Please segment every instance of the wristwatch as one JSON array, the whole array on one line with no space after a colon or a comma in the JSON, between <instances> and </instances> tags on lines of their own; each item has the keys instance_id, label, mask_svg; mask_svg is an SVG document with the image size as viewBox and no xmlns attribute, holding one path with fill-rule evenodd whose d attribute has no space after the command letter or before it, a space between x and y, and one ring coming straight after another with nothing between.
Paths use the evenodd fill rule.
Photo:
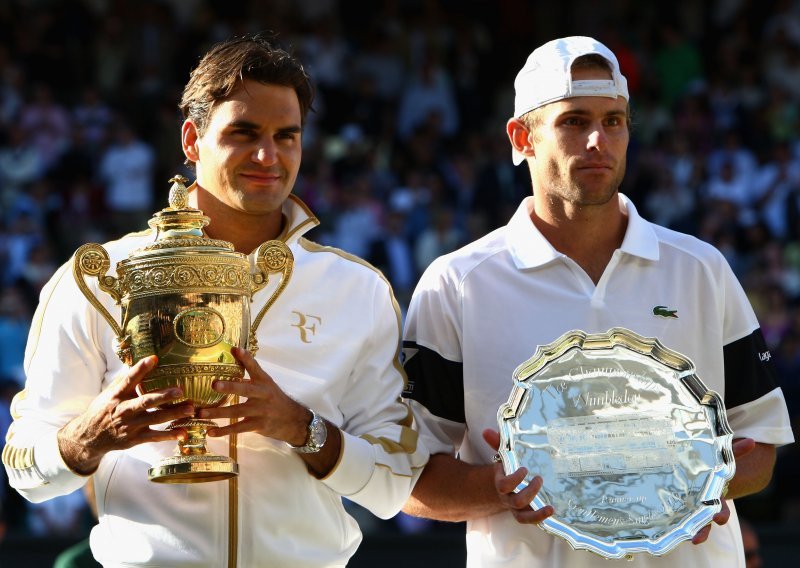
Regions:
<instances>
[{"instance_id":1,"label":"wristwatch","mask_svg":"<svg viewBox=\"0 0 800 568\"><path fill-rule=\"evenodd\" d=\"M312 414L312 418L308 426L308 437L304 446L290 446L296 453L315 453L320 451L326 442L327 436L327 429L325 421L314 412L313 410L309 409Z\"/></svg>"}]
</instances>

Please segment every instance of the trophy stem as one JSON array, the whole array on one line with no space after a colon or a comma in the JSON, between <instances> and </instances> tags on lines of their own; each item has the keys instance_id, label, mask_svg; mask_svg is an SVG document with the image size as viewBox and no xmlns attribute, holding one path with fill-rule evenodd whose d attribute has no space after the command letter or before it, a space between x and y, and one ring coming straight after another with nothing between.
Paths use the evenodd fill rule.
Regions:
<instances>
[{"instance_id":1,"label":"trophy stem","mask_svg":"<svg viewBox=\"0 0 800 568\"><path fill-rule=\"evenodd\" d=\"M238 475L238 466L230 457L210 454L205 447L206 441L206 433L209 428L216 427L216 423L210 420L203 420L192 418L173 421L167 429L184 428L188 431L188 440L178 442L178 454L161 460L158 464L148 470L148 480L159 483L198 483L228 479Z\"/></svg>"},{"instance_id":2,"label":"trophy stem","mask_svg":"<svg viewBox=\"0 0 800 568\"><path fill-rule=\"evenodd\" d=\"M178 445L180 454L184 456L195 455L203 455L207 454L206 443L206 433L209 428L217 427L216 423L210 420L190 419L176 421L171 423L168 429L185 428L188 434L188 440L179 440Z\"/></svg>"}]
</instances>

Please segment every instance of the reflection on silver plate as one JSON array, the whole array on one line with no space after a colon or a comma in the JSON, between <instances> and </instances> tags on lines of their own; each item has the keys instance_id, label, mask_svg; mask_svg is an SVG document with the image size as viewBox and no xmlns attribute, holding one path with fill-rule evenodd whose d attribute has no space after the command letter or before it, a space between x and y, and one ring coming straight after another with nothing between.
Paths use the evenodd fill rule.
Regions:
<instances>
[{"instance_id":1,"label":"reflection on silver plate","mask_svg":"<svg viewBox=\"0 0 800 568\"><path fill-rule=\"evenodd\" d=\"M573 548L588 550L607 558L619 558L642 552L660 556L695 535L721 508L721 495L735 471L731 433L721 396L705 387L688 358L662 345L658 340L643 337L623 328L614 328L603 334L587 334L581 331L570 331L551 344L539 347L533 357L516 369L510 399L497 411L501 437L500 456L507 474L524 465L529 473L517 489L524 489L537 473L545 482L532 505L537 509L549 503L556 513L540 525L543 529L568 541Z\"/></svg>"}]
</instances>

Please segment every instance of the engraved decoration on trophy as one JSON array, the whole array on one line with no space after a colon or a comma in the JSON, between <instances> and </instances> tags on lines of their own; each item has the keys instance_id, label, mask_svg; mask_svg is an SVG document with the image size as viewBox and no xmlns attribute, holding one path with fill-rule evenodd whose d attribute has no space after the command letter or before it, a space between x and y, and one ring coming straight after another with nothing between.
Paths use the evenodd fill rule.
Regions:
<instances>
[{"instance_id":1,"label":"engraved decoration on trophy","mask_svg":"<svg viewBox=\"0 0 800 568\"><path fill-rule=\"evenodd\" d=\"M185 178L175 175L169 196L169 207L154 214L148 224L156 232L154 242L132 252L115 266L116 276L106 274L111 266L108 252L99 244L85 244L75 252L73 273L80 290L116 333L119 358L129 366L150 355L158 355L158 364L137 388L139 395L176 386L182 389L184 397L170 404L177 405L189 400L197 410L226 404L232 397L212 390L215 380L242 381L245 370L230 352L233 347L247 348L254 355L257 349L256 331L265 314L278 298L288 283L293 269L293 255L285 242L270 240L259 247L253 273L247 256L235 251L231 242L206 238L202 230L210 221L200 210L189 207ZM222 480L238 475L238 465L229 457L210 453L206 447L206 431L216 426L215 422L192 417L171 422L167 428L187 428L188 440L178 442L178 452L148 469L150 481L166 483L191 483ZM97 279L100 290L112 297L121 309L121 320L117 322L87 285L86 277ZM250 305L254 294L267 286L274 290L251 324ZM272 276L281 277L277 284Z\"/></svg>"},{"instance_id":2,"label":"engraved decoration on trophy","mask_svg":"<svg viewBox=\"0 0 800 568\"><path fill-rule=\"evenodd\" d=\"M551 504L555 514L539 524L545 531L565 539L574 549L585 549L607 558L631 558L634 553L664 554L695 535L721 508L726 488L735 471L731 431L720 395L704 387L690 359L662 345L657 339L646 338L624 328L614 328L605 333L568 332L551 344L538 347L534 356L514 370L514 384L508 401L497 410L501 437L499 455L507 474L525 465L529 473L517 489L524 489L536 474L545 482L532 504L535 509Z\"/></svg>"}]
</instances>

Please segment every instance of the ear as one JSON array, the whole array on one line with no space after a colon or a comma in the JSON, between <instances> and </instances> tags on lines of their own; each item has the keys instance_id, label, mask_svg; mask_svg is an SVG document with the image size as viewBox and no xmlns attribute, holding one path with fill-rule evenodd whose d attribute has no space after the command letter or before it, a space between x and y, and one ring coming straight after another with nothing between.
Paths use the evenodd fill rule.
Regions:
<instances>
[{"instance_id":1,"label":"ear","mask_svg":"<svg viewBox=\"0 0 800 568\"><path fill-rule=\"evenodd\" d=\"M181 136L182 148L184 153L188 160L195 162L199 162L199 152L198 143L200 138L197 127L193 121L186 119L182 125Z\"/></svg>"},{"instance_id":2,"label":"ear","mask_svg":"<svg viewBox=\"0 0 800 568\"><path fill-rule=\"evenodd\" d=\"M534 148L531 141L530 132L525 124L519 118L510 118L507 123L507 133L511 144L514 149L525 157L535 156Z\"/></svg>"}]
</instances>

